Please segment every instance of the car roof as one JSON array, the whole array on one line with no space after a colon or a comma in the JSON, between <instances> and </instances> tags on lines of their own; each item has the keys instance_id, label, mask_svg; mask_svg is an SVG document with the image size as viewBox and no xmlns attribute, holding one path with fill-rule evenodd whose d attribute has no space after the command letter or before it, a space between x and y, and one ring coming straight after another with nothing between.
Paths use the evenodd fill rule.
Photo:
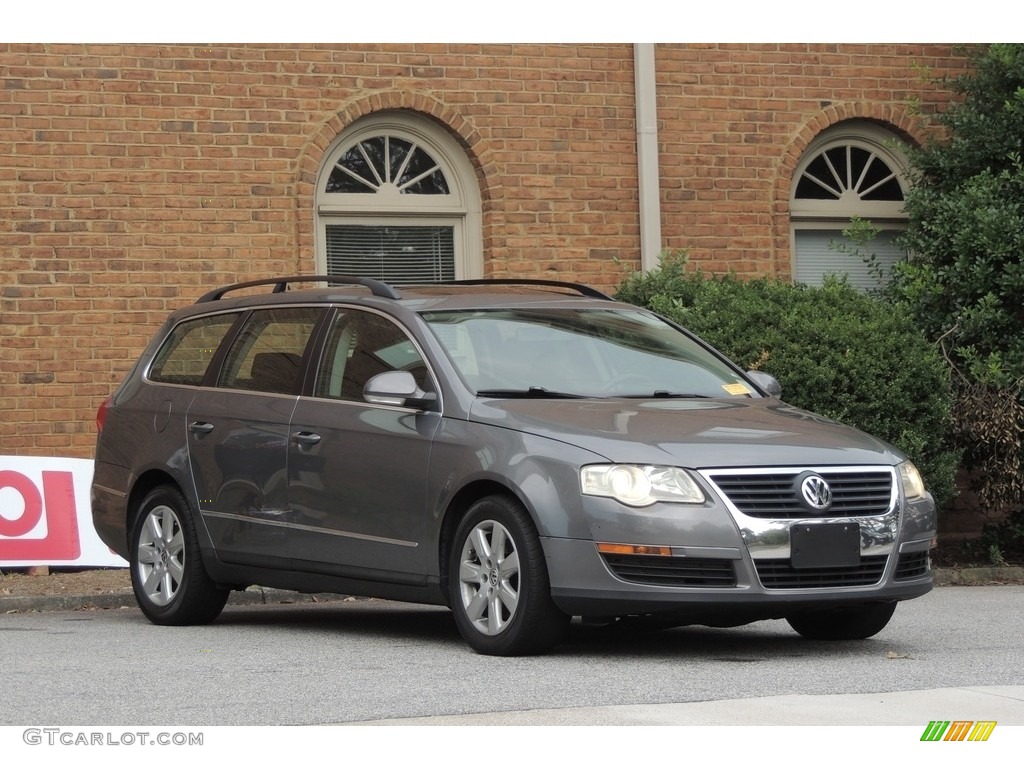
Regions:
<instances>
[{"instance_id":1,"label":"car roof","mask_svg":"<svg viewBox=\"0 0 1024 768\"><path fill-rule=\"evenodd\" d=\"M221 310L301 303L317 304L358 303L378 307L397 304L415 312L473 309L524 307L534 305L551 306L565 302L567 306L614 301L610 297L586 285L553 280L517 279L472 280L395 286L375 279L344 276L314 276L274 278L237 283L212 290L197 299L194 305L181 313L190 315L205 310Z\"/></svg>"}]
</instances>

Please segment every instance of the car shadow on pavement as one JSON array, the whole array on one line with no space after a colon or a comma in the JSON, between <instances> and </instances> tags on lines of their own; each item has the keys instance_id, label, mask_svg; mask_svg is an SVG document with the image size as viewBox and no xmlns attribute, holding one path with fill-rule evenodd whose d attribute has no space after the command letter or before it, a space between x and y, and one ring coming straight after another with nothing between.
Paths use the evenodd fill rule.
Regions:
<instances>
[{"instance_id":1,"label":"car shadow on pavement","mask_svg":"<svg viewBox=\"0 0 1024 768\"><path fill-rule=\"evenodd\" d=\"M832 654L859 656L883 653L900 655L899 642L885 642L885 633L873 639L835 642L817 642L803 639L781 621L764 621L736 628L716 628L697 625L661 628L640 622L618 622L608 625L586 624L577 619L570 626L566 638L546 655L552 657L604 657L613 656L675 659L692 655L705 660L742 664L762 662L771 659L817 656L826 646ZM392 645L397 642L448 648L463 653L472 653L460 637L451 613L443 607L360 599L354 601L229 607L214 624L308 631L312 633L330 633L338 638L377 639Z\"/></svg>"}]
</instances>

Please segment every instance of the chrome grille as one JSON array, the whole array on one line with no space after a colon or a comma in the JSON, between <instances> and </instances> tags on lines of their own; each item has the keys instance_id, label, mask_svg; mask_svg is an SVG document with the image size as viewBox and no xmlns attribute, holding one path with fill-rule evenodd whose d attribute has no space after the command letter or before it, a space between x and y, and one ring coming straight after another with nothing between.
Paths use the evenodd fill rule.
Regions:
<instances>
[{"instance_id":1,"label":"chrome grille","mask_svg":"<svg viewBox=\"0 0 1024 768\"><path fill-rule=\"evenodd\" d=\"M708 472L709 476L727 498L745 515L756 518L795 519L815 514L802 503L799 482L807 470L799 469L740 474ZM835 471L825 469L815 471L831 486L832 504L823 517L848 517L882 515L889 511L893 495L893 473L889 470Z\"/></svg>"}]
</instances>

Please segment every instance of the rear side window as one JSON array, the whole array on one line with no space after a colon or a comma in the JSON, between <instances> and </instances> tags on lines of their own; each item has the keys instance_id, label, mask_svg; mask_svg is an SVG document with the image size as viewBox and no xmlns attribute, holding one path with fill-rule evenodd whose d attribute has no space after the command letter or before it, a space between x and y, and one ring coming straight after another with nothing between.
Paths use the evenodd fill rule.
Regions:
<instances>
[{"instance_id":1,"label":"rear side window","mask_svg":"<svg viewBox=\"0 0 1024 768\"><path fill-rule=\"evenodd\" d=\"M309 307L257 310L250 316L229 349L217 386L221 387L282 394L296 394L299 386L299 377L304 352L314 328L323 310Z\"/></svg>"},{"instance_id":2,"label":"rear side window","mask_svg":"<svg viewBox=\"0 0 1024 768\"><path fill-rule=\"evenodd\" d=\"M173 329L156 356L149 372L149 379L158 383L197 385L201 383L214 355L226 334L238 319L240 313L228 313L181 322Z\"/></svg>"}]
</instances>

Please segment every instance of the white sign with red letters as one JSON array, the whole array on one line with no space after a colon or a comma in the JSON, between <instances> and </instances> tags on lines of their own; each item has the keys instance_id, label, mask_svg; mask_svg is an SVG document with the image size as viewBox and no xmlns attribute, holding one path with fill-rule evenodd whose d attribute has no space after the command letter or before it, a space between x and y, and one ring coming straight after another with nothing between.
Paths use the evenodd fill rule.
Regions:
<instances>
[{"instance_id":1,"label":"white sign with red letters","mask_svg":"<svg viewBox=\"0 0 1024 768\"><path fill-rule=\"evenodd\" d=\"M93 527L89 494L93 471L93 461L82 459L0 456L0 567L24 567L40 565L62 566L126 566L127 562L114 553L100 540Z\"/></svg>"}]
</instances>

